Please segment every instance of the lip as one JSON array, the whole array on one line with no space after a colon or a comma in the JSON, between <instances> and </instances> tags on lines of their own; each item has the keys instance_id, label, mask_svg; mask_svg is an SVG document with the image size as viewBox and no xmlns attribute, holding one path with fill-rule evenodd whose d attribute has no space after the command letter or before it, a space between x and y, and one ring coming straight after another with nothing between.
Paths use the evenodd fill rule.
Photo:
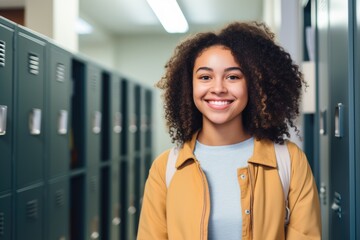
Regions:
<instances>
[{"instance_id":1,"label":"lip","mask_svg":"<svg viewBox=\"0 0 360 240\"><path fill-rule=\"evenodd\" d=\"M223 99L206 99L205 101L210 108L217 110L223 110L228 108L234 101L235 100Z\"/></svg>"}]
</instances>

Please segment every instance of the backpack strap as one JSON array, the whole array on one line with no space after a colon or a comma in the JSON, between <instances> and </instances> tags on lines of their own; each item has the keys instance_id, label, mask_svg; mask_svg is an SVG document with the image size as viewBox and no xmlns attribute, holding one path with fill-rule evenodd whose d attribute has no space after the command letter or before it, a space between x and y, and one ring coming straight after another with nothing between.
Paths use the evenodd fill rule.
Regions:
<instances>
[{"instance_id":1,"label":"backpack strap","mask_svg":"<svg viewBox=\"0 0 360 240\"><path fill-rule=\"evenodd\" d=\"M285 223L288 224L290 219L290 210L288 206L288 195L290 186L291 168L291 161L288 149L286 144L281 145L279 144L274 144L275 148L275 151L277 162L279 176L282 183L284 195L286 210L286 214Z\"/></svg>"},{"instance_id":2,"label":"backpack strap","mask_svg":"<svg viewBox=\"0 0 360 240\"><path fill-rule=\"evenodd\" d=\"M172 147L169 153L167 165L166 172L166 183L167 189L169 186L171 181L174 174L175 174L176 168L176 162L178 155L179 149L176 147Z\"/></svg>"}]
</instances>

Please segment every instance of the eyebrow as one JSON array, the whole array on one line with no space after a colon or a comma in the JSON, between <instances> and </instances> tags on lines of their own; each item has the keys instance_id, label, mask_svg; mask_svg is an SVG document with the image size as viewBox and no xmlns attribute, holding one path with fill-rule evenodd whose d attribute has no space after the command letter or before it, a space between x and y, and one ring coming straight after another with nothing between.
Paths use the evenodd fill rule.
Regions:
<instances>
[{"instance_id":1,"label":"eyebrow","mask_svg":"<svg viewBox=\"0 0 360 240\"><path fill-rule=\"evenodd\" d=\"M237 70L241 72L242 72L241 68L239 67L228 67L230 68L226 68L225 71L225 72L234 71L232 70ZM213 69L208 67L200 67L195 71L197 72L201 70L212 71L213 71Z\"/></svg>"}]
</instances>

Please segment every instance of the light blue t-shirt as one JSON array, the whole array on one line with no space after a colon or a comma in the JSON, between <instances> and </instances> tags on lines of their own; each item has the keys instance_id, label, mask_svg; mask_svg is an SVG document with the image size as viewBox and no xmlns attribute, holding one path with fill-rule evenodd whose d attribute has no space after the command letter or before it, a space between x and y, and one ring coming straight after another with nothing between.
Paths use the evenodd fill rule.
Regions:
<instances>
[{"instance_id":1,"label":"light blue t-shirt","mask_svg":"<svg viewBox=\"0 0 360 240\"><path fill-rule=\"evenodd\" d=\"M208 234L208 240L238 240L242 238L242 220L241 197L240 187L238 183L237 173L237 169L240 168L246 167L248 159L253 155L254 139L251 138L236 144L221 146L207 146L197 141L196 144L194 153L199 162L201 167L205 174L209 185L210 197L210 214Z\"/></svg>"}]
</instances>

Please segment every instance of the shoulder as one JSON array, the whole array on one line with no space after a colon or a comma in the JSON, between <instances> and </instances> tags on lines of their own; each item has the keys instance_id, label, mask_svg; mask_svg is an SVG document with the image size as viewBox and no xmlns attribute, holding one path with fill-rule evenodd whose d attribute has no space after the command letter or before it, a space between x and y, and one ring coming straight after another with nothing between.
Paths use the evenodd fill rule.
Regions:
<instances>
[{"instance_id":1,"label":"shoulder","mask_svg":"<svg viewBox=\"0 0 360 240\"><path fill-rule=\"evenodd\" d=\"M288 140L286 142L288 148L291 161L292 169L294 172L294 169L307 169L309 166L307 158L305 154L301 148L299 146L292 142Z\"/></svg>"},{"instance_id":2,"label":"shoulder","mask_svg":"<svg viewBox=\"0 0 360 240\"><path fill-rule=\"evenodd\" d=\"M171 150L172 149L168 149L164 151L156 157L152 164L150 171L153 170L154 170L158 171L163 169L165 171L169 155L169 154Z\"/></svg>"}]
</instances>

